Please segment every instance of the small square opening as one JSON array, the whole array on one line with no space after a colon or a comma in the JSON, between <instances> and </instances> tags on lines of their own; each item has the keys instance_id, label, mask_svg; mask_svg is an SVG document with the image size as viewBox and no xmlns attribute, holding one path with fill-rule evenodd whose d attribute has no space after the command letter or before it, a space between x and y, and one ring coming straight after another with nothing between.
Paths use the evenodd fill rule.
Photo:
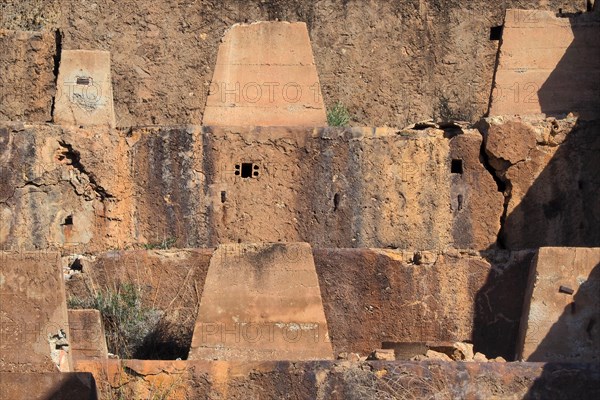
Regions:
<instances>
[{"instance_id":1,"label":"small square opening","mask_svg":"<svg viewBox=\"0 0 600 400\"><path fill-rule=\"evenodd\" d=\"M494 41L501 40L502 36L503 29L503 25L498 26L492 27L490 29L490 35L489 39Z\"/></svg>"},{"instance_id":2,"label":"small square opening","mask_svg":"<svg viewBox=\"0 0 600 400\"><path fill-rule=\"evenodd\" d=\"M62 225L65 226L69 226L73 225L73 217L74 216L70 215L66 217Z\"/></svg>"},{"instance_id":3,"label":"small square opening","mask_svg":"<svg viewBox=\"0 0 600 400\"><path fill-rule=\"evenodd\" d=\"M241 177L244 178L251 178L252 176L252 172L253 168L252 167L252 163L242 163L241 166Z\"/></svg>"},{"instance_id":4,"label":"small square opening","mask_svg":"<svg viewBox=\"0 0 600 400\"><path fill-rule=\"evenodd\" d=\"M459 159L452 159L451 164L451 173L463 174L463 160Z\"/></svg>"}]
</instances>

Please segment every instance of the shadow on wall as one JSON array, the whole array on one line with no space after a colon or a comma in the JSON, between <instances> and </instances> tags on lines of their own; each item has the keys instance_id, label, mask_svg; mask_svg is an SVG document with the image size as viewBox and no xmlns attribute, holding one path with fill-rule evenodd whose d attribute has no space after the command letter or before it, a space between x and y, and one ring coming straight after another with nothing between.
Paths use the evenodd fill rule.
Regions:
<instances>
[{"instance_id":1,"label":"shadow on wall","mask_svg":"<svg viewBox=\"0 0 600 400\"><path fill-rule=\"evenodd\" d=\"M515 251L521 249L535 249L541 247L600 247L600 241L600 167L600 124L596 122L579 122L572 130L523 197L521 201L506 218L498 240L513 252L505 252L514 259L510 264L518 263L522 270L504 270L498 259L500 253L491 249L485 258L495 267L475 297L473 340L475 349L491 357L501 356L507 359L513 359L519 328L519 321L508 316L519 315L523 305L529 270L535 251ZM524 168L536 168L537 162L523 163Z\"/></svg>"},{"instance_id":2,"label":"shadow on wall","mask_svg":"<svg viewBox=\"0 0 600 400\"><path fill-rule=\"evenodd\" d=\"M578 305L577 309L585 315L573 315L571 304L565 307L559 319L552 327L546 336L539 344L536 350L531 354L530 359L537 360L547 359L549 350L567 347L563 342L570 339L571 335L578 335L578 343L587 342L587 351L595 352L595 354L560 354L556 356L549 355L555 359L563 356L566 362L573 357L581 356L589 361L593 355L597 359L585 367L591 370L598 360L598 350L600 346L600 323L597 304L598 288L597 284L600 280L600 263L592 269L587 281L579 287L573 299L573 303ZM600 377L597 372L581 375L591 380L589 382L581 381L574 388L569 382L568 374L560 374L561 367L552 362L548 362L543 368L542 374L535 381L524 398L529 399L543 399L547 398L560 399L600 399ZM571 386L571 390L567 396L557 396L557 393L564 392L564 388ZM570 348L576 353L580 353L578 349Z\"/></svg>"},{"instance_id":3,"label":"shadow on wall","mask_svg":"<svg viewBox=\"0 0 600 400\"><path fill-rule=\"evenodd\" d=\"M600 118L600 65L600 14L594 13L565 15L564 18L568 18L574 36L573 40L556 66L547 79L541 86L537 93L541 111L549 116L561 117L570 112L578 113L581 118L588 120Z\"/></svg>"},{"instance_id":4,"label":"shadow on wall","mask_svg":"<svg viewBox=\"0 0 600 400\"><path fill-rule=\"evenodd\" d=\"M528 189L517 206L504 219L498 242L509 250L528 249L551 246L600 247L600 120L584 120L587 116L583 113L580 119ZM528 272L534 252L530 250L529 255L513 252L509 257L522 257L520 276L507 276L501 268L495 268L488 277L486 283L478 292L475 298L473 341L475 349L491 357L501 356L513 360L520 322L506 317L513 314L516 306L522 310L527 283ZM598 47L598 36L581 35L575 30L576 36L555 69L537 92L542 110L549 115L564 115L573 110L564 108L574 106L578 111L593 110L597 114L600 109L600 88L591 77L580 72L598 73L600 66ZM533 149L540 153L518 166L521 177L534 175L539 164L545 162L545 154L539 150ZM495 266L499 264L491 250L487 260ZM583 94L572 88L585 87L586 83L590 90ZM512 345L499 347L494 343L512 343ZM506 297L510 297L514 300L506 303ZM570 17L573 25L575 17ZM588 93L596 93L591 98ZM597 85L588 85L594 81Z\"/></svg>"},{"instance_id":5,"label":"shadow on wall","mask_svg":"<svg viewBox=\"0 0 600 400\"><path fill-rule=\"evenodd\" d=\"M95 379L91 373L80 373L61 373L62 379L57 380L57 384L50 390L48 391L46 396L40 397L43 400L96 400L99 398ZM25 389L22 393L26 393Z\"/></svg>"},{"instance_id":6,"label":"shadow on wall","mask_svg":"<svg viewBox=\"0 0 600 400\"><path fill-rule=\"evenodd\" d=\"M542 171L529 188L519 203L506 218L499 236L500 241L509 249L520 249L556 246L591 247L600 246L600 184L600 121L578 122L571 131ZM524 168L536 169L536 163L534 159L532 163L525 163ZM520 173L522 177L536 172L525 170ZM538 155L539 159L543 161L543 155Z\"/></svg>"}]
</instances>

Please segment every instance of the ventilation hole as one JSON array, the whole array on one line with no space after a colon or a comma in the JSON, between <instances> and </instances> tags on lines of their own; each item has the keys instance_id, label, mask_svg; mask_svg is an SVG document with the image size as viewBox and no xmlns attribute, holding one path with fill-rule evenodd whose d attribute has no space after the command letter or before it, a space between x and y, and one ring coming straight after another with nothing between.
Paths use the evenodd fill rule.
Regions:
<instances>
[{"instance_id":1,"label":"ventilation hole","mask_svg":"<svg viewBox=\"0 0 600 400\"><path fill-rule=\"evenodd\" d=\"M86 86L90 84L90 82L91 78L87 77L77 77L76 81L77 85L86 85Z\"/></svg>"},{"instance_id":2,"label":"ventilation hole","mask_svg":"<svg viewBox=\"0 0 600 400\"><path fill-rule=\"evenodd\" d=\"M254 170L258 170L259 168L259 166L257 165L255 165L253 166Z\"/></svg>"},{"instance_id":3,"label":"ventilation hole","mask_svg":"<svg viewBox=\"0 0 600 400\"><path fill-rule=\"evenodd\" d=\"M240 166L241 165L237 164L235 166L235 175L238 176L240 175Z\"/></svg>"},{"instance_id":4,"label":"ventilation hole","mask_svg":"<svg viewBox=\"0 0 600 400\"><path fill-rule=\"evenodd\" d=\"M459 194L457 200L458 209L459 211L462 210L463 204L463 195L461 194Z\"/></svg>"},{"instance_id":5,"label":"ventilation hole","mask_svg":"<svg viewBox=\"0 0 600 400\"><path fill-rule=\"evenodd\" d=\"M226 201L226 191L221 191L221 203L225 203Z\"/></svg>"},{"instance_id":6,"label":"ventilation hole","mask_svg":"<svg viewBox=\"0 0 600 400\"><path fill-rule=\"evenodd\" d=\"M259 176L259 172L258 171L254 171L253 174L254 177L258 177Z\"/></svg>"},{"instance_id":7,"label":"ventilation hole","mask_svg":"<svg viewBox=\"0 0 600 400\"><path fill-rule=\"evenodd\" d=\"M339 193L336 193L334 196L333 200L334 206L334 211L336 211L338 210L339 202Z\"/></svg>"},{"instance_id":8,"label":"ventilation hole","mask_svg":"<svg viewBox=\"0 0 600 400\"><path fill-rule=\"evenodd\" d=\"M503 25L501 25L499 26L491 27L490 30L490 34L489 39L494 41L501 40L503 31Z\"/></svg>"},{"instance_id":9,"label":"ventilation hole","mask_svg":"<svg viewBox=\"0 0 600 400\"><path fill-rule=\"evenodd\" d=\"M250 178L252 175L252 163L242 163L241 166L241 177L244 178Z\"/></svg>"},{"instance_id":10,"label":"ventilation hole","mask_svg":"<svg viewBox=\"0 0 600 400\"><path fill-rule=\"evenodd\" d=\"M62 225L66 226L70 226L73 225L73 219L72 215L70 215L66 217Z\"/></svg>"},{"instance_id":11,"label":"ventilation hole","mask_svg":"<svg viewBox=\"0 0 600 400\"><path fill-rule=\"evenodd\" d=\"M460 159L452 159L451 164L451 173L463 174L463 161Z\"/></svg>"}]
</instances>

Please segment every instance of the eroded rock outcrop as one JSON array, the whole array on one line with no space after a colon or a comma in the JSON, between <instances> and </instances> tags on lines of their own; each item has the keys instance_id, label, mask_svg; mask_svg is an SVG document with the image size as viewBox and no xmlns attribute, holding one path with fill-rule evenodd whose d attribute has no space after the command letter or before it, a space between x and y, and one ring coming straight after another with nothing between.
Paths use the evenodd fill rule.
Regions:
<instances>
[{"instance_id":1,"label":"eroded rock outcrop","mask_svg":"<svg viewBox=\"0 0 600 400\"><path fill-rule=\"evenodd\" d=\"M600 204L597 200L600 193L599 177L600 165L600 126L597 121L583 121L571 116L564 119L547 118L536 116L517 117L491 117L484 121L485 150L490 164L496 175L506 186L505 190L506 206L500 240L506 247L512 249L548 246L576 246L591 247L600 246L600 232L597 228L600 218Z\"/></svg>"}]
</instances>

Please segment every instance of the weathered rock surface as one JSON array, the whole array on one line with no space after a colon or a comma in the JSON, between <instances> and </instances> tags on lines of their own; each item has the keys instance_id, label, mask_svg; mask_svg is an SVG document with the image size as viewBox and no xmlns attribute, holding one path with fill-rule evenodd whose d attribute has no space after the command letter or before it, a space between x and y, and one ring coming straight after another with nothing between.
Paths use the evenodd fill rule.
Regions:
<instances>
[{"instance_id":1,"label":"weathered rock surface","mask_svg":"<svg viewBox=\"0 0 600 400\"><path fill-rule=\"evenodd\" d=\"M508 249L533 248L545 246L572 246L591 247L600 246L600 204L597 200L600 195L600 126L597 121L581 121L571 117L559 119L530 116L518 117L503 117L486 118L483 128L485 139L485 150L490 164L497 176L505 184L506 208L499 240Z\"/></svg>"},{"instance_id":2,"label":"weathered rock surface","mask_svg":"<svg viewBox=\"0 0 600 400\"><path fill-rule=\"evenodd\" d=\"M600 248L541 248L533 262L527 290L520 330L517 358L529 361L546 362L552 361L563 362L598 362L600 358Z\"/></svg>"},{"instance_id":3,"label":"weathered rock surface","mask_svg":"<svg viewBox=\"0 0 600 400\"><path fill-rule=\"evenodd\" d=\"M54 252L0 252L0 372L45 372L70 371L72 364L69 346L70 336L64 283L59 254Z\"/></svg>"},{"instance_id":4,"label":"weathered rock surface","mask_svg":"<svg viewBox=\"0 0 600 400\"><path fill-rule=\"evenodd\" d=\"M459 129L449 137L440 129L398 131L384 128L205 128L183 127L122 130L61 128L57 126L5 124L0 130L0 156L4 164L0 169L0 244L6 248L59 248L79 254L138 245L177 247L215 246L220 243L302 241L323 247L383 247L440 251L450 247L485 249L495 244L502 211L502 198L492 178L479 159L481 137L476 131ZM452 172L455 159L461 161L460 172Z\"/></svg>"},{"instance_id":5,"label":"weathered rock surface","mask_svg":"<svg viewBox=\"0 0 600 400\"><path fill-rule=\"evenodd\" d=\"M500 252L478 255L470 255L455 251L446 253L361 249L315 249L313 253L324 309L334 353L348 352L366 355L386 341L473 341L477 350L491 357L501 356L513 359L529 265L534 255L534 251ZM170 358L185 357L188 351L197 314L197 307L202 296L212 249L166 250L108 252L91 259L81 258L82 273L75 274L66 284L69 296L84 299L94 295L88 288L113 288L125 283L140 288L140 297L144 306L163 310L165 322L164 338L176 345L170 348L166 343L161 357ZM421 261L415 264L415 254L421 254Z\"/></svg>"},{"instance_id":6,"label":"weathered rock surface","mask_svg":"<svg viewBox=\"0 0 600 400\"><path fill-rule=\"evenodd\" d=\"M32 32L2 30L2 17L0 17L0 67L0 120L7 120L37 122L46 122L51 120L52 98L55 92L54 59L56 52L56 42L57 38L54 32L48 31ZM0 9L0 14L4 13Z\"/></svg>"},{"instance_id":7,"label":"weathered rock surface","mask_svg":"<svg viewBox=\"0 0 600 400\"><path fill-rule=\"evenodd\" d=\"M129 398L147 398L152 394L169 392L170 399L280 398L285 396L302 399L319 399L411 398L411 397L448 399L461 398L567 398L595 399L599 395L600 371L599 364L563 363L502 363L476 362L462 363L439 361L414 362L380 361L353 363L345 361L282 362L240 363L241 362L110 360L105 363L82 361L78 363L78 369L93 372L103 393L110 394L118 393Z\"/></svg>"},{"instance_id":8,"label":"weathered rock surface","mask_svg":"<svg viewBox=\"0 0 600 400\"><path fill-rule=\"evenodd\" d=\"M431 117L477 120L487 111L499 40L490 40L490 28L503 25L506 9L517 7L568 13L583 10L586 3L561 0L508 0L500 4L483 0L467 3L463 1L377 2L366 7L362 2L328 0L301 2L286 0L274 2L228 0L217 2L206 0L182 3L174 0L140 5L139 0L108 2L84 8L69 0L56 0L43 2L4 1L0 15L0 28L32 30L60 28L63 35L62 47L66 49L103 49L111 52L114 72L115 109L119 126L150 125L198 124L201 120L214 69L219 44L224 32L233 24L256 21L306 21L311 39L326 105L330 106L339 100L346 104L358 125L385 125L401 127ZM50 95L43 100L50 105ZM51 60L43 55L44 64Z\"/></svg>"},{"instance_id":9,"label":"weathered rock surface","mask_svg":"<svg viewBox=\"0 0 600 400\"><path fill-rule=\"evenodd\" d=\"M305 23L273 22L259 22L252 24L237 24L226 31L219 47L215 69L205 107L202 124L211 126L328 126L317 72Z\"/></svg>"},{"instance_id":10,"label":"weathered rock surface","mask_svg":"<svg viewBox=\"0 0 600 400\"><path fill-rule=\"evenodd\" d=\"M171 359L187 357L210 259L213 249L181 249L179 250L162 250L112 251L92 257L83 257L79 258L82 271L66 282L69 297L73 300L83 301L96 297L96 290L108 290L121 287L123 284L132 285L137 291L144 308L162 310L162 316L156 328L156 335L152 343L139 351L135 358L146 358L150 356Z\"/></svg>"}]
</instances>

